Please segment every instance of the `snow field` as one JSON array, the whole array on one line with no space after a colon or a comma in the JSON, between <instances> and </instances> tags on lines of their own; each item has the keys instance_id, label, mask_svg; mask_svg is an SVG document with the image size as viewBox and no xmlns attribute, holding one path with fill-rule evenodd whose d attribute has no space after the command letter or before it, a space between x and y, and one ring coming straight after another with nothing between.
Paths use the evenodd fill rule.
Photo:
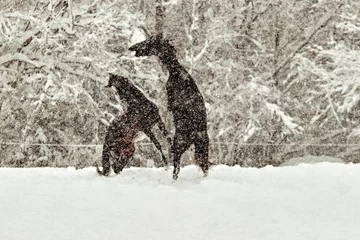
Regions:
<instances>
[{"instance_id":1,"label":"snow field","mask_svg":"<svg viewBox=\"0 0 360 240\"><path fill-rule=\"evenodd\" d=\"M283 240L326 239L359 239L360 209L359 205L360 193L357 184L360 180L360 165L348 165L336 163L321 163L321 164L279 168L269 167L259 169L222 166L216 166L211 169L208 177L204 178L199 168L192 166L182 168L177 183L171 180L172 170L166 171L162 168L126 168L120 175L107 178L98 176L94 168L76 170L72 168L62 169L44 168L24 169L0 168L0 239L14 240L69 239L85 240L98 239L154 239L159 240L202 239Z\"/></svg>"}]
</instances>

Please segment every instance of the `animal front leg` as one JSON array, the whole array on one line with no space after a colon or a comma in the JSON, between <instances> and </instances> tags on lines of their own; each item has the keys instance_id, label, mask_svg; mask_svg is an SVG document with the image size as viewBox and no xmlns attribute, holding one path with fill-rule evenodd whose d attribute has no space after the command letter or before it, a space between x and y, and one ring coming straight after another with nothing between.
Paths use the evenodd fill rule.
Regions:
<instances>
[{"instance_id":1,"label":"animal front leg","mask_svg":"<svg viewBox=\"0 0 360 240\"><path fill-rule=\"evenodd\" d=\"M168 162L164 154L163 153L162 148L160 144L151 130L148 130L144 132L150 139L154 144L156 148L160 151L162 158L163 161L166 168L168 166Z\"/></svg>"},{"instance_id":2,"label":"animal front leg","mask_svg":"<svg viewBox=\"0 0 360 240\"><path fill-rule=\"evenodd\" d=\"M113 169L115 173L115 174L119 174L123 169L126 165L127 161L124 159L122 159L122 157L117 158L119 159L114 160Z\"/></svg>"}]
</instances>

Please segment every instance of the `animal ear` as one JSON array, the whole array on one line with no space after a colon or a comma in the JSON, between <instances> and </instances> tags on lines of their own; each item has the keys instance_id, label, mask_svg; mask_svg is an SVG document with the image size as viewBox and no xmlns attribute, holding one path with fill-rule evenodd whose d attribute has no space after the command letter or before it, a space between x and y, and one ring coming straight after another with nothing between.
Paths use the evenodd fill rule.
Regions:
<instances>
[{"instance_id":1,"label":"animal ear","mask_svg":"<svg viewBox=\"0 0 360 240\"><path fill-rule=\"evenodd\" d=\"M109 73L109 80L108 85L104 86L107 88L110 88L111 87L111 83L110 83L112 78L117 75L113 74L114 73Z\"/></svg>"}]
</instances>

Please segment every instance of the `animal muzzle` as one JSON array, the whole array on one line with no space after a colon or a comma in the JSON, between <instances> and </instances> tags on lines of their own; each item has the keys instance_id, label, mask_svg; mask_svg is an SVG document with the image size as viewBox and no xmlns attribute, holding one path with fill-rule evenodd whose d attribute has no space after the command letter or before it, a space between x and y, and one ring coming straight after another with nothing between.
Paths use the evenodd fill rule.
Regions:
<instances>
[{"instance_id":1,"label":"animal muzzle","mask_svg":"<svg viewBox=\"0 0 360 240\"><path fill-rule=\"evenodd\" d=\"M140 57L145 55L143 54L141 54L143 53L139 50L132 50L135 51L135 57Z\"/></svg>"},{"instance_id":2,"label":"animal muzzle","mask_svg":"<svg viewBox=\"0 0 360 240\"><path fill-rule=\"evenodd\" d=\"M129 51L137 51L138 49L138 48L137 44L134 45L129 48Z\"/></svg>"},{"instance_id":3,"label":"animal muzzle","mask_svg":"<svg viewBox=\"0 0 360 240\"><path fill-rule=\"evenodd\" d=\"M135 51L135 56L137 57L144 56L144 55L141 50L141 46L140 46L137 44L134 45L129 48L130 51Z\"/></svg>"}]
</instances>

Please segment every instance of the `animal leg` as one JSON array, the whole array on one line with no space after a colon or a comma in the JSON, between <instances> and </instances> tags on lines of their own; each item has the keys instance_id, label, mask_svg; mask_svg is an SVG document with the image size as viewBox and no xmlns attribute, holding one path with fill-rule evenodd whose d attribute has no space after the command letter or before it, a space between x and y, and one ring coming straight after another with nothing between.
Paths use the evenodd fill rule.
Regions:
<instances>
[{"instance_id":1,"label":"animal leg","mask_svg":"<svg viewBox=\"0 0 360 240\"><path fill-rule=\"evenodd\" d=\"M111 147L107 144L105 143L103 147L102 156L102 165L103 169L102 171L96 166L98 174L102 176L109 176L110 172L110 155Z\"/></svg>"},{"instance_id":2,"label":"animal leg","mask_svg":"<svg viewBox=\"0 0 360 240\"><path fill-rule=\"evenodd\" d=\"M126 165L128 161L128 159L127 159L123 156L119 156L114 162L113 167L113 171L114 169L115 174L119 174L123 169Z\"/></svg>"},{"instance_id":3,"label":"animal leg","mask_svg":"<svg viewBox=\"0 0 360 240\"><path fill-rule=\"evenodd\" d=\"M162 148L160 144L151 130L148 130L144 132L150 139L154 144L156 148L160 151L165 167L167 167L168 163L168 162L165 156L162 151Z\"/></svg>"},{"instance_id":4,"label":"animal leg","mask_svg":"<svg viewBox=\"0 0 360 240\"><path fill-rule=\"evenodd\" d=\"M110 158L111 156L111 152L114 151L114 150L117 143L116 139L117 139L116 133L117 135L116 127L117 121L113 121L109 127L108 126L107 132L105 137L105 141L103 146L102 157L102 165L103 169L102 172L97 166L97 171L99 175L105 176L109 176L111 168Z\"/></svg>"},{"instance_id":5,"label":"animal leg","mask_svg":"<svg viewBox=\"0 0 360 240\"><path fill-rule=\"evenodd\" d=\"M208 135L206 131L202 132L200 132L196 134L195 141L194 140L195 150L195 161L197 161L205 176L207 176L209 168L210 162L208 161L209 143L209 139Z\"/></svg>"},{"instance_id":6,"label":"animal leg","mask_svg":"<svg viewBox=\"0 0 360 240\"><path fill-rule=\"evenodd\" d=\"M119 174L122 170L123 168L121 162L121 150L118 149L114 151L113 162L112 168L113 168L115 174Z\"/></svg>"},{"instance_id":7,"label":"animal leg","mask_svg":"<svg viewBox=\"0 0 360 240\"><path fill-rule=\"evenodd\" d=\"M173 175L173 179L176 180L177 180L179 172L180 172L180 162L182 154L191 146L192 142L190 138L187 134L179 133L175 133L173 147L172 145L173 162L174 166Z\"/></svg>"},{"instance_id":8,"label":"animal leg","mask_svg":"<svg viewBox=\"0 0 360 240\"><path fill-rule=\"evenodd\" d=\"M115 152L115 159L117 160L114 160L113 169L116 174L119 174L128 163L130 158L132 158L135 151L135 147L133 142L129 142L131 143L121 143L119 147Z\"/></svg>"},{"instance_id":9,"label":"animal leg","mask_svg":"<svg viewBox=\"0 0 360 240\"><path fill-rule=\"evenodd\" d=\"M172 140L167 130L166 129L164 122L160 119L158 121L158 126L160 130L166 138L168 143L171 148L172 145ZM171 151L169 151L168 156L169 160L171 157ZM165 168L166 172L168 169L168 164Z\"/></svg>"}]
</instances>

